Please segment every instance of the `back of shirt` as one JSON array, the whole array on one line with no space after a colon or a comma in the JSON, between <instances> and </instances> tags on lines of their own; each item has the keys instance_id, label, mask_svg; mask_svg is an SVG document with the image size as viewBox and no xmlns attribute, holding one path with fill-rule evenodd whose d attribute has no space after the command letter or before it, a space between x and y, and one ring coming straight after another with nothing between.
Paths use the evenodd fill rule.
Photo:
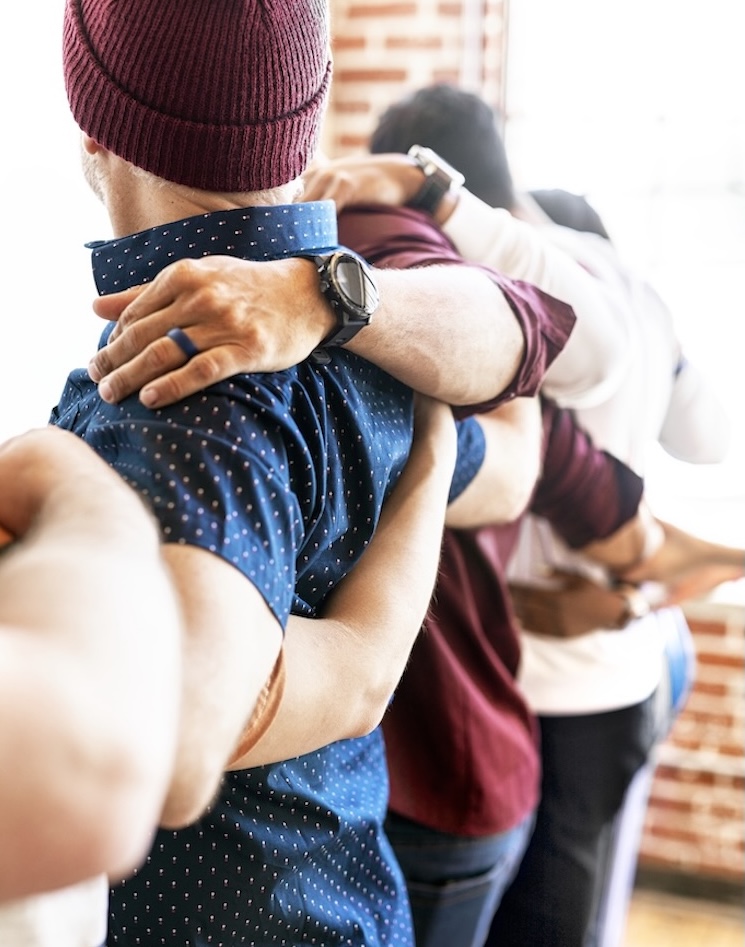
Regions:
<instances>
[{"instance_id":1,"label":"back of shirt","mask_svg":"<svg viewBox=\"0 0 745 947\"><path fill-rule=\"evenodd\" d=\"M598 445L618 457L643 476L653 446L658 442L677 457L692 462L710 462L721 459L726 449L728 433L726 414L701 375L682 356L671 312L653 288L623 265L612 245L601 237L551 225L541 231L611 290L626 323L629 352L613 392L597 405L575 407L575 416ZM655 633L655 616L631 623L624 631L600 631L570 640L524 634L519 679L534 710L539 713L596 713L638 703L654 692L662 673L662 641ZM553 566L567 567L602 581L603 571L566 547L545 522L530 516L524 525L509 571L510 579L541 582Z\"/></svg>"}]
</instances>

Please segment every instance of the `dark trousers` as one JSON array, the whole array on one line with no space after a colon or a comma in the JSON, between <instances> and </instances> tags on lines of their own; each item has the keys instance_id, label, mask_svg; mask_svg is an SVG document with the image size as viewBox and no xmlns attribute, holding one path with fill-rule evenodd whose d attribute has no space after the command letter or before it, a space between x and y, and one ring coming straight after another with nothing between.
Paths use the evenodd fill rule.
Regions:
<instances>
[{"instance_id":1,"label":"dark trousers","mask_svg":"<svg viewBox=\"0 0 745 947\"><path fill-rule=\"evenodd\" d=\"M413 919L416 947L482 947L491 919L502 892L512 878L527 844L533 822L533 813L515 828L496 835L477 837L457 836L439 832L390 812L385 828L406 879Z\"/></svg>"},{"instance_id":2,"label":"dark trousers","mask_svg":"<svg viewBox=\"0 0 745 947\"><path fill-rule=\"evenodd\" d=\"M486 942L487 947L583 947L596 895L595 885L603 873L603 857L609 850L613 823L632 778L646 760L654 744L656 719L654 696L637 705L608 713L573 716L540 716L543 773L541 801L538 808L535 829L514 881L503 895Z\"/></svg>"}]
</instances>

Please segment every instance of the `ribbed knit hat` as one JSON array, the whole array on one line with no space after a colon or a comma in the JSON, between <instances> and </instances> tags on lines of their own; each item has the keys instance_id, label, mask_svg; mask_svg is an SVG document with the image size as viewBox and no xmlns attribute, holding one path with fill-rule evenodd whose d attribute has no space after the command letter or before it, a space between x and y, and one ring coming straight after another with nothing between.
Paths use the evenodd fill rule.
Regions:
<instances>
[{"instance_id":1,"label":"ribbed knit hat","mask_svg":"<svg viewBox=\"0 0 745 947\"><path fill-rule=\"evenodd\" d=\"M66 89L73 116L82 130L103 147L127 161L170 181L210 191L254 191L272 188L292 180L304 170L315 150L331 74L326 0L66 0L63 38L63 61Z\"/></svg>"}]
</instances>

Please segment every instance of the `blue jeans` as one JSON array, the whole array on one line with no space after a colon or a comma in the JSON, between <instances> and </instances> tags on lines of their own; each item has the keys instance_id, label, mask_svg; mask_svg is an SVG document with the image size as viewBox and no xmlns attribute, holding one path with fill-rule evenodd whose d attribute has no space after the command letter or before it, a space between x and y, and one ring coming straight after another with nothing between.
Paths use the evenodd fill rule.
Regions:
<instances>
[{"instance_id":1,"label":"blue jeans","mask_svg":"<svg viewBox=\"0 0 745 947\"><path fill-rule=\"evenodd\" d=\"M503 892L513 878L529 840L534 820L533 813L511 831L484 837L467 837L442 833L389 812L386 822L386 831L405 875L411 906L417 947L482 947L494 913Z\"/></svg>"}]
</instances>

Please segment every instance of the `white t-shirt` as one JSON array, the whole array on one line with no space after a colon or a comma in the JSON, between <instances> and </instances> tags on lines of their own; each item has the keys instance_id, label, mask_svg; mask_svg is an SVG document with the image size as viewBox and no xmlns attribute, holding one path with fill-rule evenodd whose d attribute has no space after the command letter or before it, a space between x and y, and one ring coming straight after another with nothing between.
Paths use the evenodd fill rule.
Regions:
<instances>
[{"instance_id":1,"label":"white t-shirt","mask_svg":"<svg viewBox=\"0 0 745 947\"><path fill-rule=\"evenodd\" d=\"M101 947L106 938L108 907L108 881L103 875L92 880L52 892L0 904L0 946L5 947Z\"/></svg>"},{"instance_id":2,"label":"white t-shirt","mask_svg":"<svg viewBox=\"0 0 745 947\"><path fill-rule=\"evenodd\" d=\"M563 406L573 408L579 422L599 445L643 475L649 448L657 441L676 458L699 463L721 461L728 446L729 426L724 409L694 367L682 358L671 314L656 292L622 265L610 243L598 235L581 233L551 224L537 226L516 220L505 210L492 209L465 192L444 230L465 257L492 266L511 277L525 280L572 305L578 321L567 345L548 371L542 390ZM598 713L632 705L648 698L660 682L663 666L663 639L653 613L620 631L601 630L569 640L524 633L518 679L534 712L542 714ZM594 575L598 568L567 548L543 521L527 516L507 577L540 584L552 566L565 566Z\"/></svg>"}]
</instances>

